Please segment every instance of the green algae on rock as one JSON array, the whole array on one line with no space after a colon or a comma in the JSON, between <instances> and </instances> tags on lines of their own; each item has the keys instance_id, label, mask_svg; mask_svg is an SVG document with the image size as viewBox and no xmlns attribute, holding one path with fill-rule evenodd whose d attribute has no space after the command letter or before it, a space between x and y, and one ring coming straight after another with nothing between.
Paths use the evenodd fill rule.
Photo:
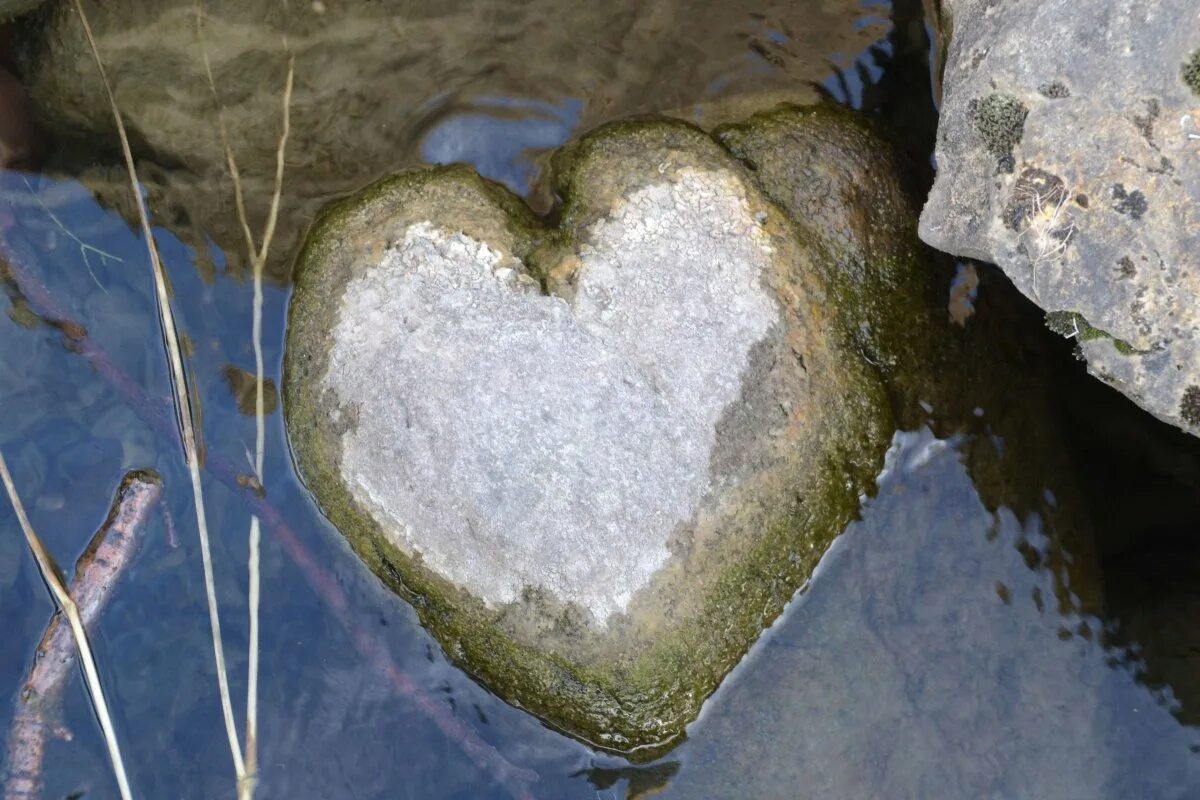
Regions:
<instances>
[{"instance_id":1,"label":"green algae on rock","mask_svg":"<svg viewBox=\"0 0 1200 800\"><path fill-rule=\"evenodd\" d=\"M613 123L560 152L555 165L565 203L559 227L546 228L513 196L462 167L435 169L388 178L325 213L312 232L299 266L290 317L284 389L290 436L302 474L326 512L373 569L413 602L423 621L457 662L503 696L574 736L611 750L649 756L679 737L704 700L804 581L832 538L851 520L877 469L894 426L881 380L850 344L813 261L821 254L765 196L739 162L707 135L683 123Z\"/></svg>"}]
</instances>

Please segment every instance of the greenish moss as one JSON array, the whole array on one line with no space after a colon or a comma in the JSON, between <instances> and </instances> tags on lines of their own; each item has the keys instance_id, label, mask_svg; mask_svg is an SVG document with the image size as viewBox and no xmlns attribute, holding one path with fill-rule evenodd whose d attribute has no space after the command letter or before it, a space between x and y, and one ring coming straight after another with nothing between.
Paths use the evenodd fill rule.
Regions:
<instances>
[{"instance_id":1,"label":"greenish moss","mask_svg":"<svg viewBox=\"0 0 1200 800\"><path fill-rule=\"evenodd\" d=\"M940 362L947 351L935 320L944 316L945 301L938 283L940 266L918 240L916 225L917 209L903 183L905 169L886 133L875 122L840 106L823 105L805 108L786 107L759 114L746 121L718 129L716 136L740 159L752 167L757 183L792 218L818 255L813 263L851 345L877 372L893 396L896 413L903 418L917 403L918 393L928 400L932 382L913 365Z\"/></svg>"},{"instance_id":2,"label":"greenish moss","mask_svg":"<svg viewBox=\"0 0 1200 800\"><path fill-rule=\"evenodd\" d=\"M1023 139L1024 125L1029 110L1021 101L1010 95L1002 93L993 93L972 104L972 115L976 128L987 150L998 159L1004 171L1012 171L1013 148Z\"/></svg>"},{"instance_id":3,"label":"greenish moss","mask_svg":"<svg viewBox=\"0 0 1200 800\"><path fill-rule=\"evenodd\" d=\"M838 107L823 106L774 110L716 131L721 141L753 170L754 178L823 253L816 263L842 327L882 378L900 427L911 430L929 424L941 437L965 432L961 419L979 420L978 435L963 439L964 458L986 506L1040 514L1057 550L1051 560L1061 607L1099 609L1100 591L1088 518L1075 497L1073 470L1062 448L1045 446L1062 435L1048 402L1050 376L1058 369L1041 337L1023 335L1037 319L1005 280L994 281L990 271L976 266L980 288L973 314L965 325L952 322L948 308L950 286L963 265L924 246L917 238L915 192L904 182L905 167L887 133L873 121ZM1049 508L1043 492L1052 485L1060 503ZM1017 405L1010 390L1015 384L1027 387ZM1004 438L1002 453L990 445L992 435ZM975 409L986 409L986 417L975 417Z\"/></svg>"},{"instance_id":4,"label":"greenish moss","mask_svg":"<svg viewBox=\"0 0 1200 800\"><path fill-rule=\"evenodd\" d=\"M1193 52L1188 60L1182 65L1181 72L1181 76L1184 82L1191 90L1195 94L1200 96L1200 48Z\"/></svg>"},{"instance_id":5,"label":"greenish moss","mask_svg":"<svg viewBox=\"0 0 1200 800\"><path fill-rule=\"evenodd\" d=\"M1055 311L1046 313L1046 324L1049 329L1067 338L1076 338L1080 343L1102 339L1107 339L1111 340L1115 349L1120 353L1127 356L1138 355L1143 353L1124 340L1120 339L1105 331L1090 324L1082 315L1075 312L1063 311ZM1080 351L1077 356L1083 356Z\"/></svg>"},{"instance_id":6,"label":"greenish moss","mask_svg":"<svg viewBox=\"0 0 1200 800\"><path fill-rule=\"evenodd\" d=\"M867 453L882 455L880 435L892 428L886 417L842 432L837 449L854 454L847 473L842 456L833 450L820 480L797 488L806 501L778 518L749 554L732 562L704 598L701 618L656 641L652 647L629 660L598 666L572 662L557 653L526 647L507 635L492 609L431 572L393 545L332 472L323 468L319 454L325 440L304 405L286 404L291 437L307 482L328 518L346 537L367 566L410 603L453 661L502 697L539 716L549 724L596 747L622 753L636 761L653 759L671 747L699 712L700 706L805 580L828 545L856 515L859 497L880 467ZM725 632L714 639L712 630Z\"/></svg>"},{"instance_id":7,"label":"greenish moss","mask_svg":"<svg viewBox=\"0 0 1200 800\"><path fill-rule=\"evenodd\" d=\"M688 153L688 162L717 169L729 169L729 155L705 132L691 123L673 119L655 118L608 123L559 149L552 158L555 188L562 199L560 230L573 230L587 225L603 203L596 200L616 200L627 186L631 175L666 174L669 163L663 156L675 151Z\"/></svg>"}]
</instances>

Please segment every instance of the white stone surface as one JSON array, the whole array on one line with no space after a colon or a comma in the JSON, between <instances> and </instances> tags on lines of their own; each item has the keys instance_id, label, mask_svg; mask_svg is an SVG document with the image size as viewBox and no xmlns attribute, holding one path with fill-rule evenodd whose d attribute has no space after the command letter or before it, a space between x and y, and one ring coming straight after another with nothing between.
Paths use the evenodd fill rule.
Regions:
<instances>
[{"instance_id":1,"label":"white stone surface","mask_svg":"<svg viewBox=\"0 0 1200 800\"><path fill-rule=\"evenodd\" d=\"M517 264L485 244L431 222L413 225L381 262L347 284L339 309L324 386L334 391L343 409L355 409L358 424L342 436L342 474L399 546L420 553L426 564L493 605L514 601L526 586L539 587L589 610L602 628L667 559L671 532L691 519L709 487L709 464L719 418L741 395L741 378L752 348L781 322L779 305L762 281L773 251L731 174L690 169L637 191L579 237L580 268L574 301L544 294Z\"/></svg>"}]
</instances>

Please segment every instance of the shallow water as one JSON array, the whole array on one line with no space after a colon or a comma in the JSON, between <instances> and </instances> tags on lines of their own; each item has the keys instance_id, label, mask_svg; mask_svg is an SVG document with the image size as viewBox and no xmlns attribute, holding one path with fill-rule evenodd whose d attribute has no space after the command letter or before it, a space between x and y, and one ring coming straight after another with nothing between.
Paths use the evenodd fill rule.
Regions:
<instances>
[{"instance_id":1,"label":"shallow water","mask_svg":"<svg viewBox=\"0 0 1200 800\"><path fill-rule=\"evenodd\" d=\"M293 534L264 533L259 797L503 798L517 795L523 782L471 757L464 737L481 738L543 798L700 797L1186 798L1200 794L1200 737L1194 727L1200 694L1188 678L1189 648L1200 639L1185 612L1200 605L1186 577L1196 563L1200 447L1158 425L1083 375L1063 346L1059 398L1100 531L1108 590L1105 618L1062 614L1052 602L1054 577L1027 553L1043 544L1037 517L984 507L965 464L965 439L938 440L926 429L897 433L879 489L785 614L708 703L685 743L653 764L635 766L572 741L502 702L451 664L405 604L381 586L320 514L293 471L279 411L268 416L264 491ZM31 311L10 280L0 337L0 443L38 532L67 571L104 518L124 470L151 466L163 475L167 500L98 626L93 642L138 797L232 797L233 775L217 697L188 478L172 428L156 429L145 421L163 413L170 391L143 247L125 219L100 203L72 175L113 163L111 144L64 138L43 143L44 173L0 172L0 209L7 252L145 395L121 393L72 338ZM496 58L479 60L487 27L474 24L462 55L421 49L408 67L423 79L398 81L396 121L403 131L315 183L304 202L345 191L369 168L465 160L547 209L552 200L537 181L548 150L607 118L697 106L757 89L780 90L811 81L829 96L878 114L898 127L907 150L928 158L931 104L919 3L739 0L681 13L675 4L614 3L612 12L636 37L521 16L494 2ZM168 268L200 407L207 465L205 488L236 707L246 691L246 495L221 481L249 471L255 428L231 390L227 367L253 371L250 290L240 258L217 233L202 247L162 206L156 236ZM53 608L6 503L0 503L0 604L6 628L0 648L0 731ZM116 797L103 746L81 682L68 688L62 722L74 739L50 745L44 797ZM279 382L288 288L280 279L266 287L263 315L266 374ZM289 261L307 212L296 212L279 236ZM930 422L940 429L957 427L931 410ZM663 55L649 59L640 50L658 41ZM444 25L460 25L462 16L447 8ZM423 24L436 28L441 17L427 9Z\"/></svg>"}]
</instances>

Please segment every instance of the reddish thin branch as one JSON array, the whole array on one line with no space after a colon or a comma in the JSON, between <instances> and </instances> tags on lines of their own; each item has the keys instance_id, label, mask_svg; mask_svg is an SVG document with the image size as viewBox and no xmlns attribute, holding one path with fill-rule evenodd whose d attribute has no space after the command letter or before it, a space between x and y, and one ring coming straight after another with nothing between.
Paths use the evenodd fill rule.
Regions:
<instances>
[{"instance_id":1,"label":"reddish thin branch","mask_svg":"<svg viewBox=\"0 0 1200 800\"><path fill-rule=\"evenodd\" d=\"M267 499L255 480L248 482L231 463L217 453L208 452L202 466L244 502L251 513L259 517L316 592L348 631L357 651L388 678L394 688L422 712L482 770L488 773L517 800L529 800L534 797L529 787L539 778L535 771L514 766L444 704L425 693L397 667L381 641L354 618L342 587L325 571L275 507ZM30 308L43 322L61 331L66 347L84 358L121 396L140 418L159 433L178 443L180 434L168 402L151 397L145 389L130 378L90 336L85 327L73 321L46 286L32 274L25 262L33 260L16 231L0 232L0 258L7 262L9 277Z\"/></svg>"},{"instance_id":2,"label":"reddish thin branch","mask_svg":"<svg viewBox=\"0 0 1200 800\"><path fill-rule=\"evenodd\" d=\"M33 666L18 698L8 740L7 771L4 793L5 800L35 800L40 797L43 758L47 739L53 733L64 735L57 728L57 719L64 688L76 661L76 645L70 628L59 614L55 613L37 649ZM78 561L69 590L85 626L90 627L98 617L125 569L132 560L143 538L141 533L151 508L161 497L162 487L158 478L148 473L134 472L125 477L108 517Z\"/></svg>"}]
</instances>

